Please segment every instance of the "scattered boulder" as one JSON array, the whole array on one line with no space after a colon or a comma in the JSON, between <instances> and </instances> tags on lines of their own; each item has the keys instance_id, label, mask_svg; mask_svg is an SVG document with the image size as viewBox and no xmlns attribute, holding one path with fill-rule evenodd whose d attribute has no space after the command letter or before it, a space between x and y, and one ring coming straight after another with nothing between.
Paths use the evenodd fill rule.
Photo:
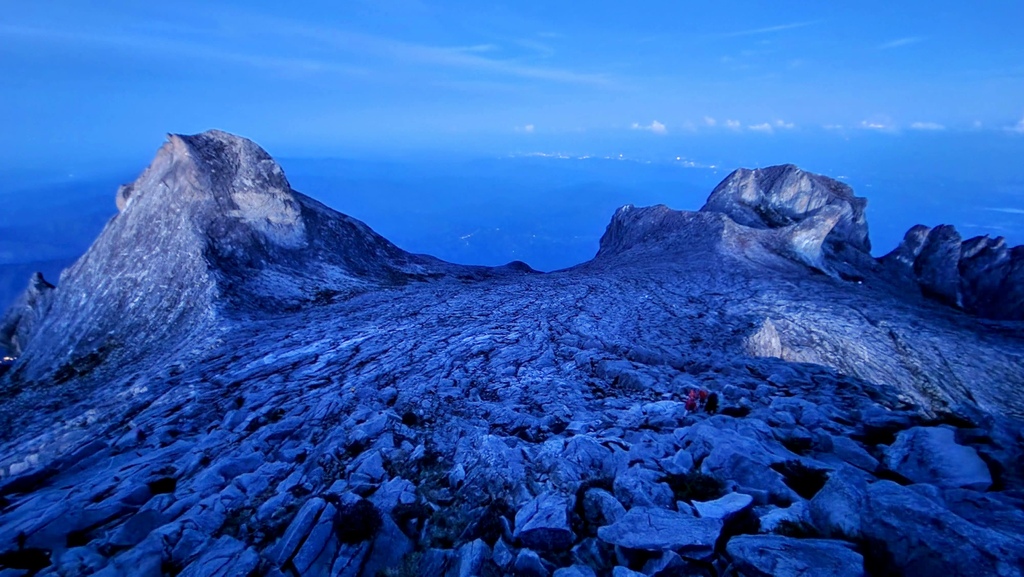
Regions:
<instances>
[{"instance_id":1,"label":"scattered boulder","mask_svg":"<svg viewBox=\"0 0 1024 577\"><path fill-rule=\"evenodd\" d=\"M864 499L867 493L867 481L848 467L845 467L833 472L823 488L807 504L808 519L823 536L856 540L861 537L860 517Z\"/></svg>"},{"instance_id":2,"label":"scattered boulder","mask_svg":"<svg viewBox=\"0 0 1024 577\"><path fill-rule=\"evenodd\" d=\"M651 551L661 551L674 550L695 557L710 554L723 528L723 523L720 519L706 518L697 518L674 511L648 507L636 507L631 509L616 523L598 529L598 537L605 542L628 549Z\"/></svg>"},{"instance_id":3,"label":"scattered boulder","mask_svg":"<svg viewBox=\"0 0 1024 577\"><path fill-rule=\"evenodd\" d=\"M597 527L611 524L619 520L627 511L622 505L611 493L599 488L591 488L585 492L583 499L583 506L584 520L591 525Z\"/></svg>"},{"instance_id":4,"label":"scattered boulder","mask_svg":"<svg viewBox=\"0 0 1024 577\"><path fill-rule=\"evenodd\" d=\"M724 521L728 521L744 511L749 509L753 503L753 498L749 495L738 493L730 493L716 500L703 502L699 501L692 501L692 504L701 518L707 518L720 519Z\"/></svg>"},{"instance_id":5,"label":"scattered boulder","mask_svg":"<svg viewBox=\"0 0 1024 577\"><path fill-rule=\"evenodd\" d=\"M863 577L865 573L863 556L853 550L850 544L838 541L815 539L799 539L770 535L742 535L731 538L725 548L738 572L745 577Z\"/></svg>"},{"instance_id":6,"label":"scattered boulder","mask_svg":"<svg viewBox=\"0 0 1024 577\"><path fill-rule=\"evenodd\" d=\"M529 549L521 549L514 562L514 568L516 576L531 577L547 577L551 574L537 553Z\"/></svg>"},{"instance_id":7,"label":"scattered boulder","mask_svg":"<svg viewBox=\"0 0 1024 577\"><path fill-rule=\"evenodd\" d=\"M565 497L557 494L545 493L537 497L525 505L516 513L514 537L527 547L543 551L564 550L572 546L574 539L568 520L569 500Z\"/></svg>"},{"instance_id":8,"label":"scattered boulder","mask_svg":"<svg viewBox=\"0 0 1024 577\"><path fill-rule=\"evenodd\" d=\"M940 504L910 489L889 481L879 481L869 486L862 510L860 525L866 547L867 565L876 575L887 571L897 574L959 576L981 575L1020 576L1024 565L1024 543L995 531L977 526L956 515Z\"/></svg>"},{"instance_id":9,"label":"scattered boulder","mask_svg":"<svg viewBox=\"0 0 1024 577\"><path fill-rule=\"evenodd\" d=\"M885 465L891 470L908 479L917 483L927 483L943 487L957 487L985 491L992 485L992 478L988 467L973 448L956 444L954 430L941 427L914 427L898 434L894 443L886 450L884 458Z\"/></svg>"}]
</instances>

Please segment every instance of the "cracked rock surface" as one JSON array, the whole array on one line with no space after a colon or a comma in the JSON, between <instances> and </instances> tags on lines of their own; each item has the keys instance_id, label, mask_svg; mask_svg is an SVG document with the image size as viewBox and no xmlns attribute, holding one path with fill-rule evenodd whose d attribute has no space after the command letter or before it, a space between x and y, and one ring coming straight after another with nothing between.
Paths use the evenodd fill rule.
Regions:
<instances>
[{"instance_id":1,"label":"cracked rock surface","mask_svg":"<svg viewBox=\"0 0 1024 577\"><path fill-rule=\"evenodd\" d=\"M38 278L5 320L0 343L20 357L0 381L0 576L33 575L396 575L1021 575L1024 562L1024 327L1010 314L968 315L951 302L942 250L923 252L928 233L898 261L870 259L862 199L832 180L784 166L730 176L700 213L625 206L614 215L593 261L544 275L519 262L497 268L465 267L406 253L365 226L292 190L275 162L254 143L217 131L171 138L139 180L117 192L118 212L89 251L51 287ZM967 310L964 286L989 287L980 262L960 271L960 305ZM943 299L916 290L923 278Z\"/></svg>"}]
</instances>

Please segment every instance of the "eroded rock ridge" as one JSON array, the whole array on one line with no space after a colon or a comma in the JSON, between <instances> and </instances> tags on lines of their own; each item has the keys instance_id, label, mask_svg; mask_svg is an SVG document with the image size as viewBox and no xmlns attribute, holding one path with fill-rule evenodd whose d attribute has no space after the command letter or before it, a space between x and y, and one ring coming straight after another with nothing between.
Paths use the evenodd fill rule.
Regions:
<instances>
[{"instance_id":1,"label":"eroded rock ridge","mask_svg":"<svg viewBox=\"0 0 1024 577\"><path fill-rule=\"evenodd\" d=\"M1014 310L1018 253L997 239L962 240L947 228L915 229L896 252L878 261L870 257L863 201L843 184L787 166L730 174L699 212L625 206L614 214L594 260L564 271L538 275L521 262L498 268L466 267L404 252L356 221L293 191L277 164L253 142L217 131L170 138L141 177L117 192L119 213L55 288L38 277L6 318L0 340L20 357L0 385L0 575L202 576L524 575L546 577L662 575L1021 575L1024 564L1024 362L1024 332Z\"/></svg>"}]
</instances>

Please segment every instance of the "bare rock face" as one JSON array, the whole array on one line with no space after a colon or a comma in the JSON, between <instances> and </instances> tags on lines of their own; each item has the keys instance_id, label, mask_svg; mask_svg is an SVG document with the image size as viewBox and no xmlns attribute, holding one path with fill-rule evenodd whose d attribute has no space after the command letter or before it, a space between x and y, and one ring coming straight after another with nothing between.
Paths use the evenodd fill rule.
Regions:
<instances>
[{"instance_id":1,"label":"bare rock face","mask_svg":"<svg viewBox=\"0 0 1024 577\"><path fill-rule=\"evenodd\" d=\"M921 282L980 310L987 298L1006 311L1020 289L1019 256L996 239L959 242L953 231L915 229L892 257L878 266L868 255L860 201L838 183L788 167L735 173L720 186L705 212L627 207L615 212L592 262L541 275L520 262L497 268L465 267L403 252L365 226L292 190L277 164L250 141L217 131L171 138L140 178L117 192L118 212L85 256L64 273L56 289L37 277L0 330L3 344L21 355L0 381L0 573L52 575L277 575L722 574L732 568L749 575L1021 575L1024 435L1024 330L1019 322L986 322L917 294ZM833 540L792 538L814 527ZM735 535L758 520L762 535Z\"/></svg>"},{"instance_id":2,"label":"bare rock face","mask_svg":"<svg viewBox=\"0 0 1024 577\"><path fill-rule=\"evenodd\" d=\"M824 256L842 260L859 259L857 253L869 255L871 250L865 213L866 199L857 197L848 185L826 177L806 172L793 165L784 165L758 169L738 169L714 189L701 211L723 213L739 224L753 228L782 229L803 223L797 242L798 253L813 261L817 260L816 253L823 250Z\"/></svg>"},{"instance_id":3,"label":"bare rock face","mask_svg":"<svg viewBox=\"0 0 1024 577\"><path fill-rule=\"evenodd\" d=\"M197 335L209 335L219 316L247 311L284 309L384 284L393 284L440 274L453 268L435 259L407 254L356 220L337 213L292 190L279 165L252 141L218 131L189 136L172 135L137 181L119 188L116 199L119 211L86 254L63 274L59 288L46 298L46 314L18 315L7 347L27 361L12 373L16 378L68 380L113 355L132 363L139 355L160 352L183 341L199 342ZM31 291L23 298L39 309L40 298Z\"/></svg>"},{"instance_id":4,"label":"bare rock face","mask_svg":"<svg viewBox=\"0 0 1024 577\"><path fill-rule=\"evenodd\" d=\"M945 224L934 228L918 225L909 230L899 246L881 259L887 274L919 288L924 295L946 304L985 318L1019 320L1024 318L1024 247L1008 247L1003 237L991 238L987 236L975 237L964 241L954 227Z\"/></svg>"},{"instance_id":5,"label":"bare rock face","mask_svg":"<svg viewBox=\"0 0 1024 577\"><path fill-rule=\"evenodd\" d=\"M53 293L55 287L44 279L41 273L35 273L32 277L26 290L6 313L0 324L0 348L5 349L8 354L15 357L20 356L39 322L46 314L51 304Z\"/></svg>"}]
</instances>

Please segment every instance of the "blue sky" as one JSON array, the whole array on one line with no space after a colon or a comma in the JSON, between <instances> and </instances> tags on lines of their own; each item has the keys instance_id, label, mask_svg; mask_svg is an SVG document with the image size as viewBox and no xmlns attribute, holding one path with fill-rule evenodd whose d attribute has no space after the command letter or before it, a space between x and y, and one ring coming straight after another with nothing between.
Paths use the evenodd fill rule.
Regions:
<instances>
[{"instance_id":1,"label":"blue sky","mask_svg":"<svg viewBox=\"0 0 1024 577\"><path fill-rule=\"evenodd\" d=\"M621 141L654 150L673 139L734 139L738 146L755 139L832 135L840 139L873 132L891 136L988 131L1009 139L1024 136L1024 3L1019 1L795 2L590 2L586 3L383 0L285 2L200 2L180 0L171 3L54 1L8 4L0 21L0 108L2 165L31 164L59 153L82 159L152 153L165 132L194 132L215 126L252 137L276 154L330 156L362 151L459 149L500 152L573 148L580 153Z\"/></svg>"}]
</instances>

